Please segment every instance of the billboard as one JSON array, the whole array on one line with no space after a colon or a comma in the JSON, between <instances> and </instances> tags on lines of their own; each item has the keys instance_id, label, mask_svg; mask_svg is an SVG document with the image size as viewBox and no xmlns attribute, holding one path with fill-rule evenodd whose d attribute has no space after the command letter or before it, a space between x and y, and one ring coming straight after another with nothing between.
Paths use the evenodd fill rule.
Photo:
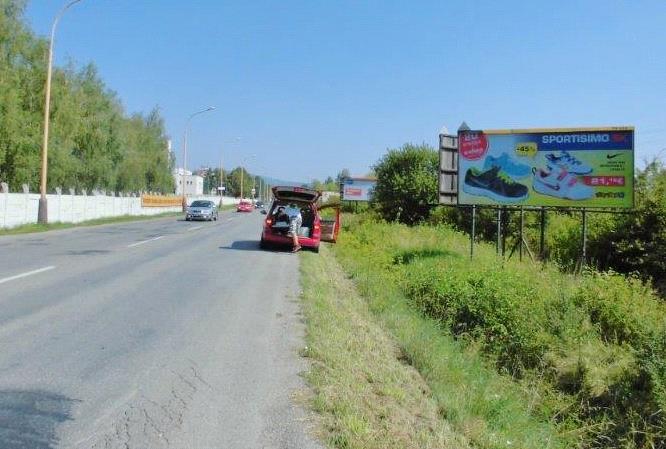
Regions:
<instances>
[{"instance_id":1,"label":"billboard","mask_svg":"<svg viewBox=\"0 0 666 449\"><path fill-rule=\"evenodd\" d=\"M607 128L583 128L461 131L458 135L458 205L508 205L605 208L632 208L634 199L633 185L634 163L634 127L611 127Z\"/></svg>"},{"instance_id":2,"label":"billboard","mask_svg":"<svg viewBox=\"0 0 666 449\"><path fill-rule=\"evenodd\" d=\"M376 183L376 178L353 178L349 177L342 180L341 192L342 194L342 200L349 201L370 201L371 195Z\"/></svg>"},{"instance_id":3,"label":"billboard","mask_svg":"<svg viewBox=\"0 0 666 449\"><path fill-rule=\"evenodd\" d=\"M182 205L183 197L181 196L172 196L174 195L166 196L159 195L141 194L141 207L174 207Z\"/></svg>"}]
</instances>

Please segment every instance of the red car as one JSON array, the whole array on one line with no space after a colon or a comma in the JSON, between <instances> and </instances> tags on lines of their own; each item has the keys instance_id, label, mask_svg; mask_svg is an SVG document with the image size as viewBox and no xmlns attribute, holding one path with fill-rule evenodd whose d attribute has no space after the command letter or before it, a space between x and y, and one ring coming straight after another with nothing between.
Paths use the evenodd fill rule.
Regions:
<instances>
[{"instance_id":1,"label":"red car","mask_svg":"<svg viewBox=\"0 0 666 449\"><path fill-rule=\"evenodd\" d=\"M254 209L253 205L249 202L245 201L240 201L238 204L237 208L237 212L252 212Z\"/></svg>"},{"instance_id":2,"label":"red car","mask_svg":"<svg viewBox=\"0 0 666 449\"><path fill-rule=\"evenodd\" d=\"M289 223L288 218L278 216L278 208L282 207L287 208L293 205L301 209L302 224L298 232L300 246L319 252L320 241L336 241L339 225L339 211L337 212L334 220L322 220L319 213L317 202L321 195L319 191L300 187L282 186L277 186L272 188L274 200L263 224L260 246L264 248L271 246L293 246L292 236L288 235L289 229Z\"/></svg>"}]
</instances>

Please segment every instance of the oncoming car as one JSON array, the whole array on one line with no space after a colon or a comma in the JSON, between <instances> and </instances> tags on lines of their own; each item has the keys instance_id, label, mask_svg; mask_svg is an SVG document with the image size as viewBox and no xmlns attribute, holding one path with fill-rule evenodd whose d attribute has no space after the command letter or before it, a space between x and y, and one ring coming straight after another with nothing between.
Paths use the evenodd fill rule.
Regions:
<instances>
[{"instance_id":1,"label":"oncoming car","mask_svg":"<svg viewBox=\"0 0 666 449\"><path fill-rule=\"evenodd\" d=\"M339 226L339 210L333 220L323 220L320 216L320 212L317 202L321 195L319 191L300 187L282 186L277 186L272 188L274 199L263 225L260 243L261 248L267 248L271 246L290 246L294 243L289 232L290 224L288 216L282 213L283 209L296 208L300 209L302 223L298 233L300 246L318 252L321 241L335 242Z\"/></svg>"},{"instance_id":2,"label":"oncoming car","mask_svg":"<svg viewBox=\"0 0 666 449\"><path fill-rule=\"evenodd\" d=\"M196 200L186 209L186 221L195 220L203 220L212 221L218 219L218 214L217 207L214 202L205 200Z\"/></svg>"}]
</instances>

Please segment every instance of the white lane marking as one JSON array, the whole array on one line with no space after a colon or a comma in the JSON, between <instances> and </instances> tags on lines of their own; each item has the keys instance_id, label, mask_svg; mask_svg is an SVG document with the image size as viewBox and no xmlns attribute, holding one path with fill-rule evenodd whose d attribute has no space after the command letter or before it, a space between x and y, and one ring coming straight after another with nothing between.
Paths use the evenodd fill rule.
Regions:
<instances>
[{"instance_id":1,"label":"white lane marking","mask_svg":"<svg viewBox=\"0 0 666 449\"><path fill-rule=\"evenodd\" d=\"M42 268L23 273L9 277L1 279L0 280L0 284L25 277L40 273L51 270L57 268L54 266L48 266Z\"/></svg>"},{"instance_id":2,"label":"white lane marking","mask_svg":"<svg viewBox=\"0 0 666 449\"><path fill-rule=\"evenodd\" d=\"M126 246L129 248L137 246L150 242L158 240L164 238L164 236L159 236L146 240L138 242L128 245Z\"/></svg>"},{"instance_id":3,"label":"white lane marking","mask_svg":"<svg viewBox=\"0 0 666 449\"><path fill-rule=\"evenodd\" d=\"M232 218L228 218L227 221L231 221L234 219Z\"/></svg>"},{"instance_id":4,"label":"white lane marking","mask_svg":"<svg viewBox=\"0 0 666 449\"><path fill-rule=\"evenodd\" d=\"M201 225L199 226L191 227L186 230L191 231L203 228L203 225Z\"/></svg>"}]
</instances>

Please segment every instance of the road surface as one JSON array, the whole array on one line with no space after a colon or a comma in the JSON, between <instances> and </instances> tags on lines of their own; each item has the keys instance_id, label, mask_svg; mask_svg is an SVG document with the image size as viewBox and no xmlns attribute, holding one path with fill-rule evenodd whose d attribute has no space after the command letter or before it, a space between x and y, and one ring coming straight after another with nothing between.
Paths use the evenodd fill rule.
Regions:
<instances>
[{"instance_id":1,"label":"road surface","mask_svg":"<svg viewBox=\"0 0 666 449\"><path fill-rule=\"evenodd\" d=\"M200 448L315 448L310 421L295 399L305 389L299 374L305 367L297 352L303 341L297 296L299 288L298 257L288 252L260 252L258 242L262 214L223 212L215 223L192 223L172 218L0 238L0 448L27 448Z\"/></svg>"}]
</instances>

